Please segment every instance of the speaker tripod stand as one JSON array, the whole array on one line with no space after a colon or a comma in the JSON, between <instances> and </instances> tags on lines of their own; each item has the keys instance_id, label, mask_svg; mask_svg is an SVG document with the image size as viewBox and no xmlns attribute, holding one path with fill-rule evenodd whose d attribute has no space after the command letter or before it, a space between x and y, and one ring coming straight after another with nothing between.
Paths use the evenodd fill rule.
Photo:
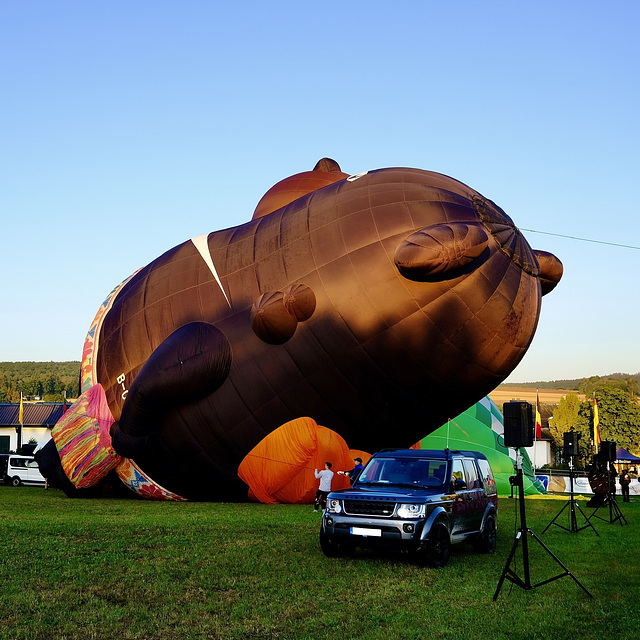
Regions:
<instances>
[{"instance_id":1,"label":"speaker tripod stand","mask_svg":"<svg viewBox=\"0 0 640 640\"><path fill-rule=\"evenodd\" d=\"M614 491L610 490L611 484L611 474L609 468L607 471L607 486L609 489L605 495L604 502L596 508L594 512L589 516L588 520L595 517L606 522L612 523L619 521L621 526L628 523L619 506L616 500ZM602 508L608 505L609 509L609 516L608 520L601 516L597 515L598 511Z\"/></svg>"},{"instance_id":2,"label":"speaker tripod stand","mask_svg":"<svg viewBox=\"0 0 640 640\"><path fill-rule=\"evenodd\" d=\"M558 513L542 532L543 535L549 529L551 525L555 525L569 532L576 533L589 527L593 530L595 534L599 537L598 533L575 499L574 490L574 479L573 460L570 456L569 463L570 493L570 498ZM560 516L569 507L569 527L564 526L557 521ZM579 527L577 522L576 509L579 511L586 523Z\"/></svg>"},{"instance_id":3,"label":"speaker tripod stand","mask_svg":"<svg viewBox=\"0 0 640 640\"><path fill-rule=\"evenodd\" d=\"M499 594L505 579L526 590L530 590L564 577L568 576L590 597L594 597L577 579L561 561L557 558L531 529L527 527L523 484L522 461L520 450L516 447L516 485L518 489L520 520L520 526L515 538L513 545L498 583L493 599L497 600ZM565 572L535 584L531 582L528 546L528 534L562 567ZM520 542L522 546L524 579L519 576L511 566Z\"/></svg>"}]
</instances>

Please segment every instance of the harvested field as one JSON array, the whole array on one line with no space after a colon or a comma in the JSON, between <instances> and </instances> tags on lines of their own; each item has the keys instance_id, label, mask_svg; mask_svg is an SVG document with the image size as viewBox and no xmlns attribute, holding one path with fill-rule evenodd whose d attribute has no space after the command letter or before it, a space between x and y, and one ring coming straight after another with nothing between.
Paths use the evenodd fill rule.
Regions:
<instances>
[{"instance_id":1,"label":"harvested field","mask_svg":"<svg viewBox=\"0 0 640 640\"><path fill-rule=\"evenodd\" d=\"M522 400L535 404L536 400L536 388L523 386L521 387L501 385L488 395L498 407L502 407L503 403L513 400ZM540 404L559 404L562 397L568 394L577 394L581 401L585 399L584 394L577 393L575 390L551 389L540 389L538 392Z\"/></svg>"}]
</instances>

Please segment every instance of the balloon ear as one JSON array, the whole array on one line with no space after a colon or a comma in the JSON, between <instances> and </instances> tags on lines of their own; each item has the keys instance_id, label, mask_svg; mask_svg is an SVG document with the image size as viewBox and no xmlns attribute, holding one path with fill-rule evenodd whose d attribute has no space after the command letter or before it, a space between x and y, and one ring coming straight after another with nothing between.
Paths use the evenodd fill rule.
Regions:
<instances>
[{"instance_id":1,"label":"balloon ear","mask_svg":"<svg viewBox=\"0 0 640 640\"><path fill-rule=\"evenodd\" d=\"M252 218L254 220L265 216L289 204L295 200L329 185L348 178L349 174L342 172L339 165L335 160L328 158L323 158L318 161L313 170L299 173L282 180L268 190L257 205Z\"/></svg>"},{"instance_id":2,"label":"balloon ear","mask_svg":"<svg viewBox=\"0 0 640 640\"><path fill-rule=\"evenodd\" d=\"M488 235L480 225L471 223L448 224L444 223L426 227L412 234L400 243L395 253L395 264L402 275L408 279L420 282L433 281L455 277L475 269L484 255L488 252Z\"/></svg>"},{"instance_id":3,"label":"balloon ear","mask_svg":"<svg viewBox=\"0 0 640 640\"><path fill-rule=\"evenodd\" d=\"M313 171L332 172L341 172L341 169L338 163L334 160L328 157L324 157L318 161L314 167Z\"/></svg>"},{"instance_id":4,"label":"balloon ear","mask_svg":"<svg viewBox=\"0 0 640 640\"><path fill-rule=\"evenodd\" d=\"M554 289L562 277L563 273L563 264L554 254L540 250L533 250L540 266L540 279L542 295L545 295Z\"/></svg>"}]
</instances>

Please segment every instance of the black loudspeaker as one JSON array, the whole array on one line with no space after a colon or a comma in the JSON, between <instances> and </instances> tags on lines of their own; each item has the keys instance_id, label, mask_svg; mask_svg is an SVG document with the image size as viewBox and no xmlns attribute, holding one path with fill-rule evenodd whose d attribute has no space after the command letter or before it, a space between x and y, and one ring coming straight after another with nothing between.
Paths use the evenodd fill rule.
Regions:
<instances>
[{"instance_id":1,"label":"black loudspeaker","mask_svg":"<svg viewBox=\"0 0 640 640\"><path fill-rule=\"evenodd\" d=\"M504 424L504 440L505 446L516 448L533 446L534 427L533 408L530 402L519 401L511 401L503 404Z\"/></svg>"},{"instance_id":2,"label":"black loudspeaker","mask_svg":"<svg viewBox=\"0 0 640 640\"><path fill-rule=\"evenodd\" d=\"M600 448L600 452L601 460L609 462L614 462L616 459L616 450L617 450L615 441L601 441Z\"/></svg>"},{"instance_id":3,"label":"black loudspeaker","mask_svg":"<svg viewBox=\"0 0 640 640\"><path fill-rule=\"evenodd\" d=\"M578 441L580 438L580 434L572 431L570 432L564 432L564 442L563 453L564 457L579 456L578 445Z\"/></svg>"}]
</instances>

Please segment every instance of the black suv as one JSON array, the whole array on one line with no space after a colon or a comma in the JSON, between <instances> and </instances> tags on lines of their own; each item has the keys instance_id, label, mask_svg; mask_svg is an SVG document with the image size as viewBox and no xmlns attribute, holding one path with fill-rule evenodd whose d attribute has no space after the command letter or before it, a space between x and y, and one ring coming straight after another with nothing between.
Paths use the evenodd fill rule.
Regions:
<instances>
[{"instance_id":1,"label":"black suv","mask_svg":"<svg viewBox=\"0 0 640 640\"><path fill-rule=\"evenodd\" d=\"M414 552L422 563L434 566L444 566L448 560L451 544L471 541L479 552L491 553L495 550L497 510L498 503L495 480L488 459L481 453L468 451L395 449L386 449L373 455L352 488L329 493L321 525L320 544L322 550L328 557L337 557L358 547L397 549Z\"/></svg>"}]
</instances>

